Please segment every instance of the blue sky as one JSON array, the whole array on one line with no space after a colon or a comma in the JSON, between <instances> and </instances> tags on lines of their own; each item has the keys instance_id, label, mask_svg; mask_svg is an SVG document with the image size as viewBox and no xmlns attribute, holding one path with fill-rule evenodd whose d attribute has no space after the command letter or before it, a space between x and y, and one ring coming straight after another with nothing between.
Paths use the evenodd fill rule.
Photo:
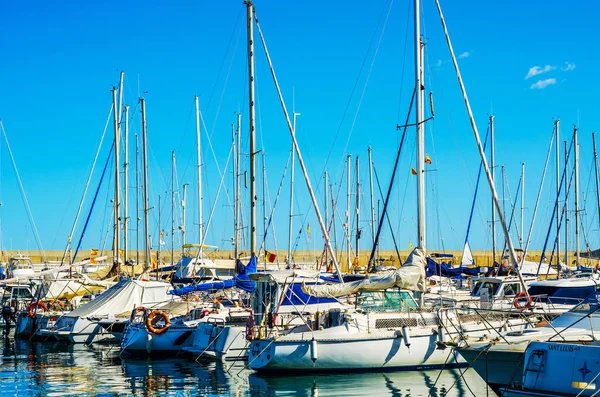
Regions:
<instances>
[{"instance_id":1,"label":"blue sky","mask_svg":"<svg viewBox=\"0 0 600 397\"><path fill-rule=\"evenodd\" d=\"M117 84L120 70L126 71L124 97L131 108L131 165L134 169L133 134L140 131L137 97L142 92L147 101L153 235L157 236L158 194L163 197L161 228L170 232L170 178L171 150L176 150L178 184L190 183L189 197L195 196L193 95L198 95L208 131L203 133L205 215L209 213L220 181L208 143L209 134L221 170L226 163L236 111L243 113L243 130L248 131L245 32L245 8L241 1L180 1L176 6L154 1L50 4L37 1L2 3L1 11L0 116L3 120L45 249L63 249L111 104L110 88ZM321 204L323 200L322 174L327 167L336 191L343 176L345 154L360 155L362 192L368 192L367 147L372 145L375 167L383 185L387 186L399 137L395 127L405 119L413 83L412 17L410 1L389 0L291 3L262 0L256 2L257 12L289 110L298 111L298 139ZM594 15L598 15L598 4L583 1L576 8L559 1L505 2L501 4L467 1L441 2L481 135L485 134L488 114L496 115L496 161L505 167L511 191L516 191L522 161L526 163L526 226L530 222L554 119L561 118L563 137L578 123L581 139L581 190L588 198L582 220L592 248L598 246L597 212L593 194L591 134L598 124L598 98L593 93L598 84ZM427 152L433 160L428 177L428 249L452 249L462 248L479 159L433 0L423 2L423 29L427 40L426 91L433 91L436 116L427 126ZM292 144L256 32L257 127L259 146L265 150L270 199L274 200ZM404 150L389 213L402 250L416 240L415 180L408 171L415 163L413 130ZM36 248L3 143L1 164L3 245L7 248ZM297 248L321 248L321 237L298 166L295 193L295 231L303 221L311 224L312 239L308 242L304 231ZM221 194L206 242L229 249L233 226L230 203ZM482 185L470 238L473 249L490 249L489 217L490 205L489 190ZM83 246L101 247L110 215L108 184L104 183ZM554 164L552 159L532 242L534 248L542 247L553 202ZM287 247L288 171L274 217L278 249ZM193 198L188 199L188 241L197 240L197 212ZM365 220L361 248L368 248L371 227ZM361 217L368 219L369 195L362 194ZM344 217L346 188L342 185L339 212ZM383 236L383 248L393 248L387 228ZM104 163L110 144L107 139L99 162ZM231 167L224 183L231 196ZM262 215L259 210L259 233L262 229ZM266 247L275 249L271 236Z\"/></svg>"}]
</instances>

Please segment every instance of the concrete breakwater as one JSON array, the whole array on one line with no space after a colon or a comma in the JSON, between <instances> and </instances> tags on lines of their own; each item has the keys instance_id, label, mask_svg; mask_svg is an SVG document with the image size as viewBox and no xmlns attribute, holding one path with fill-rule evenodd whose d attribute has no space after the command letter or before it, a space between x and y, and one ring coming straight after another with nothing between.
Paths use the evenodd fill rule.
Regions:
<instances>
[{"instance_id":1,"label":"concrete breakwater","mask_svg":"<svg viewBox=\"0 0 600 397\"><path fill-rule=\"evenodd\" d=\"M44 256L39 250L4 250L0 258L4 264L12 257L20 254L29 256L34 263L40 263L44 261L54 263L60 263L63 257L63 250L50 250L44 251ZM296 250L292 256L294 263L310 264L325 263L327 258L322 251ZM381 250L378 254L379 263L386 265L398 266L410 253L409 249L399 251L400 258L395 250ZM473 251L474 262L479 266L493 266L492 251ZM212 259L233 259L234 254L233 250L222 250L208 249L204 252ZM370 251L364 250L359 252L358 258L351 255L351 265L366 266L370 255ZM285 268L286 262L287 250L268 250L276 255L274 261ZM143 251L129 250L127 259L135 261L139 258L140 263L145 262L145 255ZM458 250L450 250L443 253L453 254L453 258L445 258L445 261L449 261L456 265L460 263L462 251ZM160 264L171 264L171 250L160 250ZM345 252L341 252L337 258L343 270L348 270L348 262ZM92 249L79 250L76 260L83 260L92 256ZM531 251L527 256L527 260L540 261L541 251ZM581 259L581 266L594 267L600 262L596 260ZM575 265L575 251L569 251L567 263L570 267ZM112 257L112 250L97 250L97 256L105 256ZM173 254L176 262L181 256L183 250L176 250ZM240 257L246 259L249 255L249 251L240 251ZM561 252L561 263L565 263L564 254ZM260 259L260 263L265 262L264 252ZM496 261L500 260L501 253L496 254ZM153 250L152 254L155 259L158 251ZM69 262L69 255L66 255L65 263ZM550 252L546 252L546 259L550 256Z\"/></svg>"}]
</instances>

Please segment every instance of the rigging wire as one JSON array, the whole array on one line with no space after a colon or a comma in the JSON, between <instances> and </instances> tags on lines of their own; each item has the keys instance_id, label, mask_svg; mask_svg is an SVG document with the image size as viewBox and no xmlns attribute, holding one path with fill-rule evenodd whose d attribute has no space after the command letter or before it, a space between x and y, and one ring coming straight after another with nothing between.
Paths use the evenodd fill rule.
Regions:
<instances>
[{"instance_id":1,"label":"rigging wire","mask_svg":"<svg viewBox=\"0 0 600 397\"><path fill-rule=\"evenodd\" d=\"M28 217L38 246L41 252L43 262L47 262L46 261L45 253L41 241L31 210L18 170L16 164L3 124L0 118L0 127L5 140L7 149L12 163L17 180L19 188Z\"/></svg>"}]
</instances>

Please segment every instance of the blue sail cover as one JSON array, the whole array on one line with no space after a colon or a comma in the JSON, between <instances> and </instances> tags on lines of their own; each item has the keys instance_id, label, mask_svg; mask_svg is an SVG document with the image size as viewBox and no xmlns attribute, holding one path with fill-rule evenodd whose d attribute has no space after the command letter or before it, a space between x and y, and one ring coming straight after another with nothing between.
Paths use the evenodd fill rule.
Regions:
<instances>
[{"instance_id":1,"label":"blue sail cover","mask_svg":"<svg viewBox=\"0 0 600 397\"><path fill-rule=\"evenodd\" d=\"M481 267L473 267L473 268L461 266L462 267L453 267L449 264L444 262L442 263L438 263L431 258L427 258L426 277L430 277L435 275L452 278L458 276L462 274L465 275L475 276L481 274Z\"/></svg>"},{"instance_id":2,"label":"blue sail cover","mask_svg":"<svg viewBox=\"0 0 600 397\"><path fill-rule=\"evenodd\" d=\"M249 279L248 275L256 272L257 268L257 258L253 256L248 264L249 265L243 265L238 259L236 262L236 271L239 273L235 277L229 280L218 281L195 284L176 289L169 291L170 294L179 296L191 293L197 291L204 291L228 289L236 287L253 294L256 284Z\"/></svg>"},{"instance_id":3,"label":"blue sail cover","mask_svg":"<svg viewBox=\"0 0 600 397\"><path fill-rule=\"evenodd\" d=\"M296 305L296 306L308 304L317 304L334 303L339 301L335 298L327 297L315 297L307 294L302 291L302 283L294 283L290 284L285 293L285 296L282 301L281 306ZM305 283L308 285L313 285L316 283ZM336 278L336 282L338 281Z\"/></svg>"}]
</instances>

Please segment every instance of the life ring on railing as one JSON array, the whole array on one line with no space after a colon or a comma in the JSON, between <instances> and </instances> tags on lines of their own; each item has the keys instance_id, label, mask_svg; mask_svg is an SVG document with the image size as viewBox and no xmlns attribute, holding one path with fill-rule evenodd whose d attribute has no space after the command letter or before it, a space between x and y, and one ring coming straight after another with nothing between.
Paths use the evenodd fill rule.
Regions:
<instances>
[{"instance_id":1,"label":"life ring on railing","mask_svg":"<svg viewBox=\"0 0 600 397\"><path fill-rule=\"evenodd\" d=\"M163 311L158 310L154 310L148 315L145 323L148 331L154 334L159 335L167 331L171 324L168 315ZM162 326L158 326L158 324L161 320L162 319L164 323Z\"/></svg>"},{"instance_id":2,"label":"life ring on railing","mask_svg":"<svg viewBox=\"0 0 600 397\"><path fill-rule=\"evenodd\" d=\"M47 307L44 302L40 301L36 301L38 302L33 302L29 304L27 308L28 310L28 315L31 317L33 317L34 313L34 311L37 311L37 308L40 308L46 311L48 310Z\"/></svg>"},{"instance_id":3,"label":"life ring on railing","mask_svg":"<svg viewBox=\"0 0 600 397\"><path fill-rule=\"evenodd\" d=\"M513 302L514 307L519 310L522 310L531 306L533 302L532 297L524 292L518 292L520 293L516 294ZM526 300L525 304L521 306L521 301L524 297Z\"/></svg>"},{"instance_id":4,"label":"life ring on railing","mask_svg":"<svg viewBox=\"0 0 600 397\"><path fill-rule=\"evenodd\" d=\"M142 306L139 307L135 308L132 311L130 319L130 322L134 322L136 316L141 313L145 318L146 313L146 309Z\"/></svg>"},{"instance_id":5,"label":"life ring on railing","mask_svg":"<svg viewBox=\"0 0 600 397\"><path fill-rule=\"evenodd\" d=\"M65 308L65 304L61 301L58 299L54 299L50 300L47 306L49 309L53 309L58 306L59 310L63 310Z\"/></svg>"}]
</instances>

